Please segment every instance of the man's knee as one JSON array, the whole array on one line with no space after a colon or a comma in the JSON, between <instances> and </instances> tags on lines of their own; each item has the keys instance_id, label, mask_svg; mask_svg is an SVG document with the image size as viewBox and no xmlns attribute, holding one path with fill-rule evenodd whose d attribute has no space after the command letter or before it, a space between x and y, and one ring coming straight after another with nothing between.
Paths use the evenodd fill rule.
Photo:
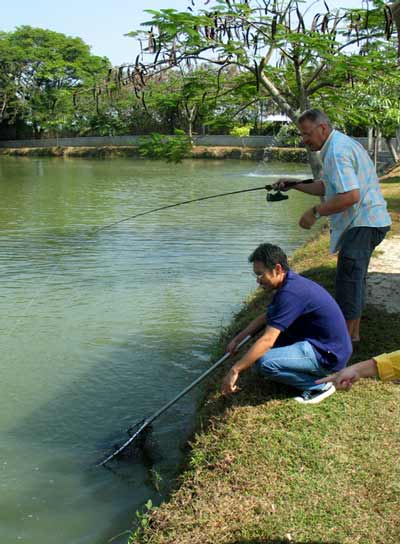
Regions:
<instances>
[{"instance_id":1,"label":"man's knee","mask_svg":"<svg viewBox=\"0 0 400 544\"><path fill-rule=\"evenodd\" d=\"M276 362L270 358L264 356L258 359L255 364L254 367L257 374L265 376L277 376L281 371L280 365L276 364Z\"/></svg>"}]
</instances>

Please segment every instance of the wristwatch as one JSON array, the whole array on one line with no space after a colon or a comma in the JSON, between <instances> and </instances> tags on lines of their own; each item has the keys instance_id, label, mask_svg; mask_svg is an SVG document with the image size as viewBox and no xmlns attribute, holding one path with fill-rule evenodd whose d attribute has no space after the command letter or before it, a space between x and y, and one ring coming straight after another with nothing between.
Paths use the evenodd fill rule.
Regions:
<instances>
[{"instance_id":1,"label":"wristwatch","mask_svg":"<svg viewBox=\"0 0 400 544\"><path fill-rule=\"evenodd\" d=\"M313 206L312 210L313 212L313 214L316 220L320 219L321 215L320 214L317 210L317 206Z\"/></svg>"}]
</instances>

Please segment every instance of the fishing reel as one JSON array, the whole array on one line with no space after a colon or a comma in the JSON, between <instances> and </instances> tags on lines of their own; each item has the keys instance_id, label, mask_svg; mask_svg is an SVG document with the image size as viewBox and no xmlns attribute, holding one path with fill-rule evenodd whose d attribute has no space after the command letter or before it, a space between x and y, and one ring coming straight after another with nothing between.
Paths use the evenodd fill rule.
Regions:
<instances>
[{"instance_id":1,"label":"fishing reel","mask_svg":"<svg viewBox=\"0 0 400 544\"><path fill-rule=\"evenodd\" d=\"M267 191L266 200L269 202L276 202L286 200L290 197L288 195L284 194L278 189L277 190L276 185L265 185L264 189ZM302 184L309 184L314 182L314 178L309 178L301 181L289 180L284 183L285 190L293 188L297 185ZM275 191L272 193L268 192L270 191Z\"/></svg>"},{"instance_id":2,"label":"fishing reel","mask_svg":"<svg viewBox=\"0 0 400 544\"><path fill-rule=\"evenodd\" d=\"M282 193L279 190L274 193L267 193L266 198L267 202L276 202L286 200L290 197L289 196Z\"/></svg>"}]
</instances>

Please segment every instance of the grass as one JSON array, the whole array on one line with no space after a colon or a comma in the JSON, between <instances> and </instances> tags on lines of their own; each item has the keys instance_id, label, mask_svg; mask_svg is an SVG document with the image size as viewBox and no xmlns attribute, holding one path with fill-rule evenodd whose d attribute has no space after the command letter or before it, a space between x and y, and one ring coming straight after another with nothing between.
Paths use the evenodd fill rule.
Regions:
<instances>
[{"instance_id":1,"label":"grass","mask_svg":"<svg viewBox=\"0 0 400 544\"><path fill-rule=\"evenodd\" d=\"M248 373L241 377L242 392L226 399L218 393L219 377L215 378L200 414L199 431L193 440L186 468L168 502L150 512L148 525L131 542L170 544L276 544L280 543L329 544L398 544L400 540L400 471L399 454L400 432L400 386L392 383L384 384L376 380L363 380L348 393L338 393L319 405L306 407L293 402L287 388L259 380ZM363 345L353 354L352 363L382 352L398 349L400 345L400 314L389 314L370 306L363 317ZM292 259L292 268L333 290L336 259L328 254L328 234L326 230L297 252ZM223 331L218 351L222 353L227 338L265 308L266 301L263 294L257 293L236 317L229 331ZM393 220L395 234L399 234L400 196L400 179L385 182L383 187Z\"/></svg>"},{"instance_id":2,"label":"grass","mask_svg":"<svg viewBox=\"0 0 400 544\"><path fill-rule=\"evenodd\" d=\"M82 146L78 147L67 147L55 146L51 147L19 148L0 148L0 156L2 155L24 157L48 157L46 156L54 157L69 158L67 157L100 158L133 157L138 159L140 156L136 146L119 146L105 145L107 146L87 147Z\"/></svg>"},{"instance_id":3,"label":"grass","mask_svg":"<svg viewBox=\"0 0 400 544\"><path fill-rule=\"evenodd\" d=\"M396 176L382 180L381 185L382 191L387 202L391 214L392 220L392 226L391 235L400 235L400 176Z\"/></svg>"}]
</instances>

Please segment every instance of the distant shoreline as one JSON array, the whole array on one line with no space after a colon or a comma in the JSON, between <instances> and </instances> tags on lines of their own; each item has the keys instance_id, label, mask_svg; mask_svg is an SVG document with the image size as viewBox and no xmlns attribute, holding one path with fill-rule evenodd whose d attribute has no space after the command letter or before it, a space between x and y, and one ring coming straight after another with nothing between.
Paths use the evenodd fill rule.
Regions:
<instances>
[{"instance_id":1,"label":"distant shoreline","mask_svg":"<svg viewBox=\"0 0 400 544\"><path fill-rule=\"evenodd\" d=\"M89 146L85 147L81 146L60 146L0 148L0 156L30 157L91 158L113 158L128 157L138 159L143 159L139 153L137 146L130 145L124 146L106 145L104 146ZM270 147L266 148L242 146L194 146L188 159L212 159L217 160L228 159L251 160L263 160L264 156L268 153L268 159L289 162L296 162L307 163L307 154L305 148L288 148Z\"/></svg>"}]
</instances>

